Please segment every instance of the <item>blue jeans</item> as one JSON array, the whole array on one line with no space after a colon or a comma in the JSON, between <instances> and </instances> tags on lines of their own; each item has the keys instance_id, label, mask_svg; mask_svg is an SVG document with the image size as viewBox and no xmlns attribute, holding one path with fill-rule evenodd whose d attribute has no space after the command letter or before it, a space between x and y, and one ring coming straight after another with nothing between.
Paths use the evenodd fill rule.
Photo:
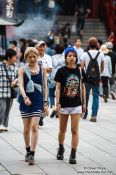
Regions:
<instances>
[{"instance_id":1,"label":"blue jeans","mask_svg":"<svg viewBox=\"0 0 116 175\"><path fill-rule=\"evenodd\" d=\"M49 92L50 104L51 109L55 104L55 91L56 87L52 88L49 88Z\"/></svg>"},{"instance_id":2,"label":"blue jeans","mask_svg":"<svg viewBox=\"0 0 116 175\"><path fill-rule=\"evenodd\" d=\"M99 105L99 101L100 89L99 84L97 85L92 84L88 83L85 83L86 91L86 114L88 114L88 104L90 92L91 88L92 90L93 99L92 104L92 112L91 116L92 116L96 117L98 112Z\"/></svg>"}]
</instances>

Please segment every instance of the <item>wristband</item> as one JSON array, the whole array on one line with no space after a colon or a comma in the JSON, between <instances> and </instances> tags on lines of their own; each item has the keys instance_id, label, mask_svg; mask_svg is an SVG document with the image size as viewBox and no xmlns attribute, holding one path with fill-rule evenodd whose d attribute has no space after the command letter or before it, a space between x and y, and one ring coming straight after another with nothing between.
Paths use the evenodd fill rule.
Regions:
<instances>
[{"instance_id":1,"label":"wristband","mask_svg":"<svg viewBox=\"0 0 116 175\"><path fill-rule=\"evenodd\" d=\"M23 98L25 99L23 100L25 100L30 97L27 96Z\"/></svg>"}]
</instances>

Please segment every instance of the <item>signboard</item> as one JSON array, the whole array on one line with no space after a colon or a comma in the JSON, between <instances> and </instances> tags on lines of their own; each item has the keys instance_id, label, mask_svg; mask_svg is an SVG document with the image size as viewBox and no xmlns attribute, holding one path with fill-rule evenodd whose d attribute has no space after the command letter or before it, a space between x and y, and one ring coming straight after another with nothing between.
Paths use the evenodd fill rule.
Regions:
<instances>
[{"instance_id":1,"label":"signboard","mask_svg":"<svg viewBox=\"0 0 116 175\"><path fill-rule=\"evenodd\" d=\"M16 7L16 0L4 0L3 4L4 2L4 11L3 16L7 18L11 19L15 17Z\"/></svg>"}]
</instances>

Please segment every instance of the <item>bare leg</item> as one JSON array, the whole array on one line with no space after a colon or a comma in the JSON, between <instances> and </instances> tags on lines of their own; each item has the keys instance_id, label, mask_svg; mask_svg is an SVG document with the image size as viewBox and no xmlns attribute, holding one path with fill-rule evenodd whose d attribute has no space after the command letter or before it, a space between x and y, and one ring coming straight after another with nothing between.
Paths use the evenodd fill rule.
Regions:
<instances>
[{"instance_id":1,"label":"bare leg","mask_svg":"<svg viewBox=\"0 0 116 175\"><path fill-rule=\"evenodd\" d=\"M31 132L32 130L31 137L31 151L35 151L35 149L37 144L38 138L38 129L39 119L41 118L37 117L32 117L31 124Z\"/></svg>"},{"instance_id":2,"label":"bare leg","mask_svg":"<svg viewBox=\"0 0 116 175\"><path fill-rule=\"evenodd\" d=\"M71 147L75 149L77 148L79 140L78 127L79 126L80 114L74 114L72 115L71 116L71 128L72 136Z\"/></svg>"},{"instance_id":3,"label":"bare leg","mask_svg":"<svg viewBox=\"0 0 116 175\"><path fill-rule=\"evenodd\" d=\"M23 119L24 129L23 134L26 147L29 147L30 145L30 134L31 122L31 118L25 118Z\"/></svg>"},{"instance_id":4,"label":"bare leg","mask_svg":"<svg viewBox=\"0 0 116 175\"><path fill-rule=\"evenodd\" d=\"M58 136L59 144L63 144L64 143L65 135L67 127L68 116L70 115L65 114L61 114L60 112L59 123L60 121L59 125L60 123L59 130L59 135Z\"/></svg>"},{"instance_id":5,"label":"bare leg","mask_svg":"<svg viewBox=\"0 0 116 175\"><path fill-rule=\"evenodd\" d=\"M78 129L80 117L81 114L75 114L71 115L71 128L72 136L71 147L72 147L70 156L69 161L70 164L76 164L76 149L78 145L79 139Z\"/></svg>"},{"instance_id":6,"label":"bare leg","mask_svg":"<svg viewBox=\"0 0 116 175\"><path fill-rule=\"evenodd\" d=\"M65 135L67 127L68 117L70 115L65 114L61 114L60 112L59 123L59 136L58 134L59 146L57 156L57 160L63 160L64 159L64 155L63 155L65 150L63 145L65 137Z\"/></svg>"}]
</instances>

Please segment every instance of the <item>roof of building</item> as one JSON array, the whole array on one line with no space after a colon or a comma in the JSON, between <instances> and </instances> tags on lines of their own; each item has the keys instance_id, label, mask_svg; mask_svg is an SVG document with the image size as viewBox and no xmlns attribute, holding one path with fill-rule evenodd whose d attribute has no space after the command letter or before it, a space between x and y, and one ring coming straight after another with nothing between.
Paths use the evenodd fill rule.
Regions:
<instances>
[{"instance_id":1,"label":"roof of building","mask_svg":"<svg viewBox=\"0 0 116 175\"><path fill-rule=\"evenodd\" d=\"M16 20L12 19L8 19L6 18L0 17L0 25L3 26L9 25L12 26L20 26L24 21L23 20L21 21Z\"/></svg>"}]
</instances>

